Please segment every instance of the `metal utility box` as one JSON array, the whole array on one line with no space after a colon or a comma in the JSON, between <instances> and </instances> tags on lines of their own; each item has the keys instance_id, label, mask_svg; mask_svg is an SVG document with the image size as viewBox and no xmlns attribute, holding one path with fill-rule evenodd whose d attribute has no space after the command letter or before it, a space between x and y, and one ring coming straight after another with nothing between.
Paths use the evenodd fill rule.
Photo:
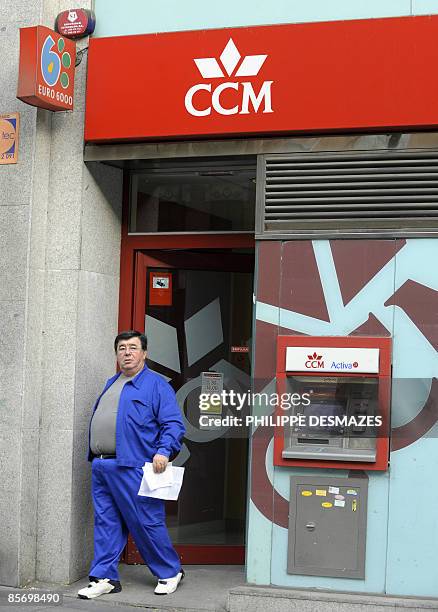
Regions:
<instances>
[{"instance_id":1,"label":"metal utility box","mask_svg":"<svg viewBox=\"0 0 438 612\"><path fill-rule=\"evenodd\" d=\"M309 477L304 474L300 476L292 476L290 480L290 501L288 543L288 557L287 572L291 574L354 578L361 579L365 578L365 563L368 479L366 476L358 478Z\"/></svg>"}]
</instances>

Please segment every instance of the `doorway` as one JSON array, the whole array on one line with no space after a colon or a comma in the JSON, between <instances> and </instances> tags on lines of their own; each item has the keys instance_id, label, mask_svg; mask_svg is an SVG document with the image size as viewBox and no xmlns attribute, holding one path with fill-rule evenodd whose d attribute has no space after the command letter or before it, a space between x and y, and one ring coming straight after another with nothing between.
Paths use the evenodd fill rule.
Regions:
<instances>
[{"instance_id":1,"label":"doorway","mask_svg":"<svg viewBox=\"0 0 438 612\"><path fill-rule=\"evenodd\" d=\"M177 502L167 502L167 519L170 535L184 564L244 564L247 493L248 443L246 436L221 428L203 428L199 422L200 413L199 396L205 389L206 372L213 373L220 387L226 391L246 392L250 389L254 254L253 249L187 248L137 251L135 258L135 277L133 315L133 327L146 333L148 340L148 366L166 379L175 390L187 430L182 449L173 464L185 466L184 485ZM130 539L125 559L129 562L142 562L134 543Z\"/></svg>"}]
</instances>

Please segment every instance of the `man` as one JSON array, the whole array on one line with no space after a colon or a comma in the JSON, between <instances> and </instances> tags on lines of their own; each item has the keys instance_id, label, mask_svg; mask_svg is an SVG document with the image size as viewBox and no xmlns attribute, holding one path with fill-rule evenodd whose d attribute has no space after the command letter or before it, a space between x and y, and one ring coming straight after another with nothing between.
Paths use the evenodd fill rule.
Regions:
<instances>
[{"instance_id":1,"label":"man","mask_svg":"<svg viewBox=\"0 0 438 612\"><path fill-rule=\"evenodd\" d=\"M92 463L92 491L94 510L94 557L90 570L89 585L78 592L79 598L92 599L106 593L121 592L118 570L118 563L130 531L145 562L158 580L155 594L162 595L174 592L184 575L178 556L170 541L165 522L165 508L163 500L138 495L143 474L142 465L152 461L154 472L164 472L170 457L178 453L185 430L174 391L163 378L149 369L145 364L147 344L146 336L136 331L125 331L116 336L114 346L120 372L108 380L94 407L89 430L89 459Z\"/></svg>"}]
</instances>

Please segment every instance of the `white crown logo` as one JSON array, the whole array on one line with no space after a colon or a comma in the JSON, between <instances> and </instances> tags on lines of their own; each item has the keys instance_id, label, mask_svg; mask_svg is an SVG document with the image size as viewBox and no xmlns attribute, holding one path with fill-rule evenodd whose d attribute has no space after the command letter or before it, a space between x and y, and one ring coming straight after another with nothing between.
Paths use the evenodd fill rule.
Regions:
<instances>
[{"instance_id":1,"label":"white crown logo","mask_svg":"<svg viewBox=\"0 0 438 612\"><path fill-rule=\"evenodd\" d=\"M235 75L237 77L241 77L256 76L260 70L268 55L251 55L244 57ZM241 58L239 52L231 37L220 56L220 61L228 76L232 75ZM214 58L199 58L194 61L203 78L220 78L225 76L225 75L218 61Z\"/></svg>"}]
</instances>

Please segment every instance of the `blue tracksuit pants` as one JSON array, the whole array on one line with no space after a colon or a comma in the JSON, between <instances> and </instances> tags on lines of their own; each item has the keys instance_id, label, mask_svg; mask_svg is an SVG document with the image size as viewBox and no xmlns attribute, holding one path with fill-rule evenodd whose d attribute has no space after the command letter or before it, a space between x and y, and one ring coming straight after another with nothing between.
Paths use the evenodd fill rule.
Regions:
<instances>
[{"instance_id":1,"label":"blue tracksuit pants","mask_svg":"<svg viewBox=\"0 0 438 612\"><path fill-rule=\"evenodd\" d=\"M126 544L129 531L132 535L143 559L153 574L160 579L170 578L178 574L181 568L179 558L170 541L165 522L165 502L159 499L137 496L144 470L140 468L118 467L115 459L104 459L94 458L92 464L92 492L94 508L94 556L89 575L99 578L106 578L119 581L118 566L119 558Z\"/></svg>"}]
</instances>

